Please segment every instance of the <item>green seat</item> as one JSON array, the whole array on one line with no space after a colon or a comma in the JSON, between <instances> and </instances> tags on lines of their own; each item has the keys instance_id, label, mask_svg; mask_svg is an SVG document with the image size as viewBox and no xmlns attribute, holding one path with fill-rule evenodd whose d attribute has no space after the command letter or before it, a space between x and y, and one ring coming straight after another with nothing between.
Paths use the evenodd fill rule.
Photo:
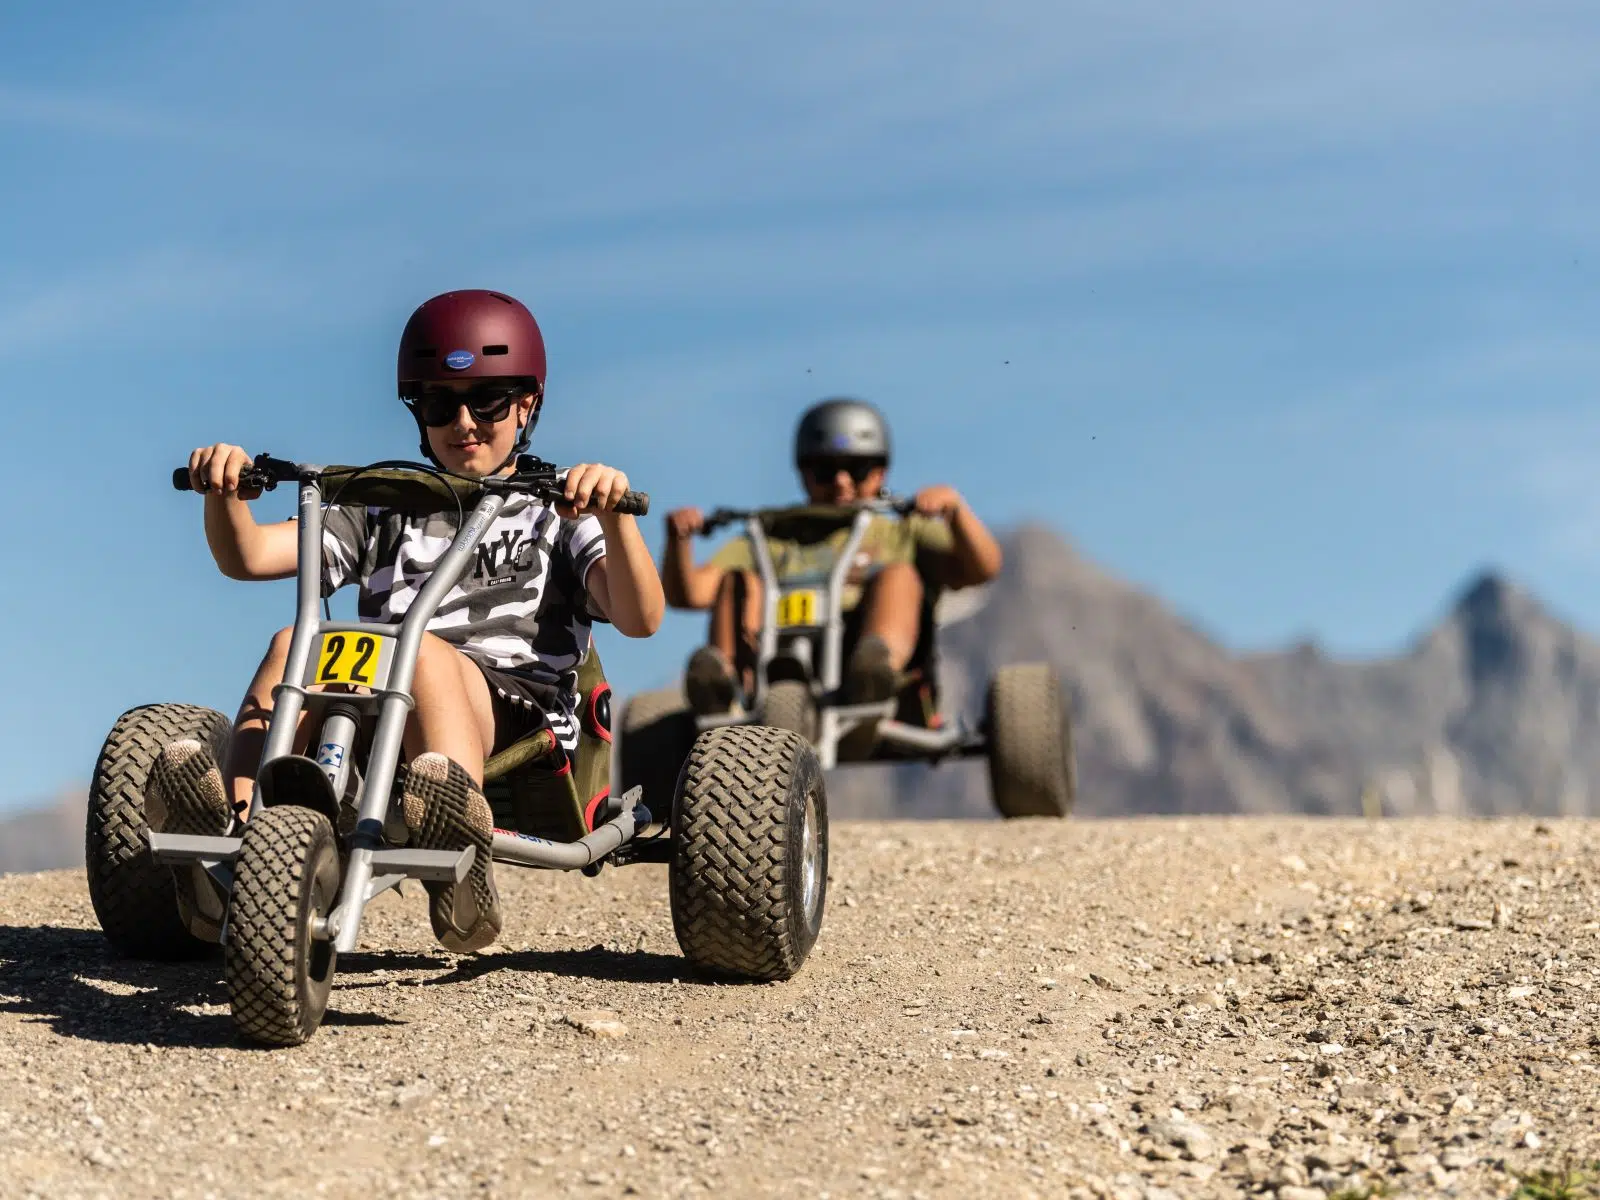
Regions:
<instances>
[{"instance_id":1,"label":"green seat","mask_svg":"<svg viewBox=\"0 0 1600 1200\"><path fill-rule=\"evenodd\" d=\"M579 739L575 763L568 770L552 732L544 730L495 754L485 765L485 792L498 828L560 842L576 841L587 833L586 810L609 793L611 748L609 688L598 652L593 647L579 671Z\"/></svg>"}]
</instances>

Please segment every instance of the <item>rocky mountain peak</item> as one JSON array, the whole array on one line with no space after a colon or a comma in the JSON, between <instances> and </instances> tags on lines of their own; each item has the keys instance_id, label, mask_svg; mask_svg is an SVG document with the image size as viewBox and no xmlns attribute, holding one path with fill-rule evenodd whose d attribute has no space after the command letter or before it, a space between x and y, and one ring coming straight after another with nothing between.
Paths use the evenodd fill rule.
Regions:
<instances>
[{"instance_id":1,"label":"rocky mountain peak","mask_svg":"<svg viewBox=\"0 0 1600 1200\"><path fill-rule=\"evenodd\" d=\"M1485 570L1474 577L1460 592L1451 613L1451 621L1469 628L1489 626L1504 627L1539 619L1543 614L1536 600L1524 589L1496 570Z\"/></svg>"},{"instance_id":2,"label":"rocky mountain peak","mask_svg":"<svg viewBox=\"0 0 1600 1200\"><path fill-rule=\"evenodd\" d=\"M1080 812L1091 814L1210 811L1359 813L1374 794L1393 812L1600 812L1600 790L1591 798L1587 780L1600 784L1600 646L1547 611L1532 593L1496 569L1479 572L1453 597L1441 621L1408 650L1356 660L1340 658L1308 639L1275 651L1241 654L1219 644L1152 595L1106 571L1037 524L1006 538L1006 570L983 609L946 631L947 698L975 716L992 670L1001 663L1046 659L1058 669L1073 711L1080 772ZM896 812L991 813L981 767L969 771L906 769L895 774Z\"/></svg>"}]
</instances>

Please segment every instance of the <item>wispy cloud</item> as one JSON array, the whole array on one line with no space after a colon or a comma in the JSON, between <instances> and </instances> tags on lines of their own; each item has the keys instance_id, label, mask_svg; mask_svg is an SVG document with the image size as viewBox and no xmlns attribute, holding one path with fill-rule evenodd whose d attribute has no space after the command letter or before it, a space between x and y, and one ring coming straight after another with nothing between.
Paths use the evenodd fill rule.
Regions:
<instances>
[{"instance_id":1,"label":"wispy cloud","mask_svg":"<svg viewBox=\"0 0 1600 1200\"><path fill-rule=\"evenodd\" d=\"M1400 7L1369 0L1318 10L1250 0L1176 9L1153 0L972 6L939 0L912 12L828 2L799 11L710 4L548 13L505 2L467 5L456 23L495 32L472 56L437 55L437 14L421 5L205 10L90 91L0 86L0 120L79 136L142 139L206 149L140 181L143 218L151 243L175 248L132 256L93 241L31 265L15 254L4 355L101 327L134 328L182 308L257 302L252 289L338 296L328 283L390 279L405 258L528 281L535 292L586 312L844 305L892 325L908 308L933 321L974 302L1054 295L1069 287L1148 271L1281 275L1325 269L1424 267L1528 236L1530 208L1554 212L1548 195L1511 196L1444 158L1500 145L1589 86L1600 28L1579 5L1546 3L1516 10L1428 1ZM1600 225L1576 204L1533 236L1592 249ZM415 86L397 86L398 64L427 62ZM172 109L172 95L205 95L208 103Z\"/></svg>"},{"instance_id":2,"label":"wispy cloud","mask_svg":"<svg viewBox=\"0 0 1600 1200\"><path fill-rule=\"evenodd\" d=\"M205 142L213 140L213 132L190 116L154 110L125 100L81 90L74 91L31 88L0 82L0 124L36 128L94 138L143 139L179 142Z\"/></svg>"},{"instance_id":3,"label":"wispy cloud","mask_svg":"<svg viewBox=\"0 0 1600 1200\"><path fill-rule=\"evenodd\" d=\"M1446 508L1467 496L1480 514L1492 512L1502 528L1518 531L1512 553L1591 579L1600 577L1600 382L1600 346L1578 337L1535 336L1515 338L1419 358L1328 391L1267 421L1300 445L1335 443L1348 453L1351 430L1361 430L1364 442L1384 448L1384 470L1402 469L1407 460L1419 479L1431 479L1451 493L1419 500L1439 510L1438 521L1452 523ZM1366 469L1352 463L1353 474Z\"/></svg>"},{"instance_id":4,"label":"wispy cloud","mask_svg":"<svg viewBox=\"0 0 1600 1200\"><path fill-rule=\"evenodd\" d=\"M261 313L284 308L292 297L292 283L268 263L241 256L212 256L185 247L148 252L54 280L33 290L12 289L12 296L0 305L0 360L60 360L59 348L70 344L85 352L92 344L120 337L138 337L149 327L193 328L196 322L236 320L242 311Z\"/></svg>"}]
</instances>

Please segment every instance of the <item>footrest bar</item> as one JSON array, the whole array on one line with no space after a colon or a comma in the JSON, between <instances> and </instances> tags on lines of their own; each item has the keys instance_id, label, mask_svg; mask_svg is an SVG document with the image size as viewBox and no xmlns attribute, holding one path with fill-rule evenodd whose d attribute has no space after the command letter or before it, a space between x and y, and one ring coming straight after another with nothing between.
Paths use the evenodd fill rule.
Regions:
<instances>
[{"instance_id":1,"label":"footrest bar","mask_svg":"<svg viewBox=\"0 0 1600 1200\"><path fill-rule=\"evenodd\" d=\"M371 851L370 860L374 876L396 875L420 880L458 883L466 876L474 857L476 848L469 846L460 851L411 849L407 848Z\"/></svg>"},{"instance_id":2,"label":"footrest bar","mask_svg":"<svg viewBox=\"0 0 1600 1200\"><path fill-rule=\"evenodd\" d=\"M927 729L914 726L895 720L885 720L878 725L877 732L881 741L916 750L934 754L956 752L970 737L961 727L949 727L942 729Z\"/></svg>"},{"instance_id":3,"label":"footrest bar","mask_svg":"<svg viewBox=\"0 0 1600 1200\"><path fill-rule=\"evenodd\" d=\"M236 860L242 841L240 837L152 833L148 835L152 858L157 862L167 865L179 865L187 863L231 863Z\"/></svg>"}]
</instances>

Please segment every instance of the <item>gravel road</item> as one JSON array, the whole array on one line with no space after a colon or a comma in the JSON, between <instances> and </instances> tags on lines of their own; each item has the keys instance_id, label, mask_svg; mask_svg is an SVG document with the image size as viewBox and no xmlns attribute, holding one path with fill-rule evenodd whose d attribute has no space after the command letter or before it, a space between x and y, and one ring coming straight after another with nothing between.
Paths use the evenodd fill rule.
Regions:
<instances>
[{"instance_id":1,"label":"gravel road","mask_svg":"<svg viewBox=\"0 0 1600 1200\"><path fill-rule=\"evenodd\" d=\"M800 976L784 985L712 986L687 976L671 933L663 867L611 869L595 879L503 871L508 932L492 954L459 960L432 945L419 891L374 905L362 952L343 959L327 1024L305 1048L260 1052L234 1043L217 961L171 967L112 960L102 948L80 876L64 873L0 878L0 1193L58 1196L437 1195L1082 1196L1144 1198L1260 1194L1300 1200L1381 1183L1387 1195L1510 1196L1520 1173L1600 1157L1596 824L1515 820L1473 823L1213 819L1004 824L836 824L829 909L821 940Z\"/></svg>"}]
</instances>

